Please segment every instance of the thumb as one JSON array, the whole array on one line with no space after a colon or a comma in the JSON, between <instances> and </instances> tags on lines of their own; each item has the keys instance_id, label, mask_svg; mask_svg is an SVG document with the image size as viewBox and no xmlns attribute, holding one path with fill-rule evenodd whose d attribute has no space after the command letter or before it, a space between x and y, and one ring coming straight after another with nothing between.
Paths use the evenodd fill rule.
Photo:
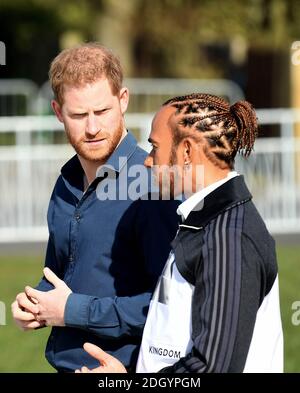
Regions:
<instances>
[{"instance_id":1,"label":"thumb","mask_svg":"<svg viewBox=\"0 0 300 393\"><path fill-rule=\"evenodd\" d=\"M37 302L35 301L39 301L41 297L41 293L42 294L44 293L40 291L33 288L29 286L26 286L25 288L25 292L28 297L31 298L36 299L32 301L35 303Z\"/></svg>"},{"instance_id":2,"label":"thumb","mask_svg":"<svg viewBox=\"0 0 300 393\"><path fill-rule=\"evenodd\" d=\"M112 358L114 358L99 347L93 344L89 343L85 343L83 347L86 352L96 359L102 364L106 364L106 362Z\"/></svg>"},{"instance_id":3,"label":"thumb","mask_svg":"<svg viewBox=\"0 0 300 393\"><path fill-rule=\"evenodd\" d=\"M55 289L65 283L64 282L56 276L56 274L50 269L46 267L46 268L43 269L44 274L46 278L50 283L54 285Z\"/></svg>"}]
</instances>

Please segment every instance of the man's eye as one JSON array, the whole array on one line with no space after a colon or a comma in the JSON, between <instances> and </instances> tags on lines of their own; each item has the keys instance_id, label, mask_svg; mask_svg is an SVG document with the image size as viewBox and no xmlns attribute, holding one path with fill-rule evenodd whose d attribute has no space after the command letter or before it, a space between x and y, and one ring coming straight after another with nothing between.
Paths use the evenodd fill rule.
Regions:
<instances>
[{"instance_id":1,"label":"man's eye","mask_svg":"<svg viewBox=\"0 0 300 393\"><path fill-rule=\"evenodd\" d=\"M79 119L85 117L85 114L83 113L79 114L74 114L73 113L72 118L77 119Z\"/></svg>"},{"instance_id":2,"label":"man's eye","mask_svg":"<svg viewBox=\"0 0 300 393\"><path fill-rule=\"evenodd\" d=\"M100 115L106 113L108 110L108 108L104 108L106 109L99 110L94 112L95 115Z\"/></svg>"}]
</instances>

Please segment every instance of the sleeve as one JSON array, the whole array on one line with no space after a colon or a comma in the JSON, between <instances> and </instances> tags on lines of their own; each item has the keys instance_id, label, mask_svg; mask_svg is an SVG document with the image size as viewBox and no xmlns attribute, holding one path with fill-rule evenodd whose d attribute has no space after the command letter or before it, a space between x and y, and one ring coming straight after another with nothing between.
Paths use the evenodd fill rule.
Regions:
<instances>
[{"instance_id":1,"label":"sleeve","mask_svg":"<svg viewBox=\"0 0 300 393\"><path fill-rule=\"evenodd\" d=\"M257 311L261 302L263 275L260 258L251 240L243 236L234 228L223 229L215 236L208 232L202 250L199 266L196 273L196 279L192 307L192 336L193 346L190 352L173 365L162 369L158 372L177 373L211 373L242 372L246 362L255 323Z\"/></svg>"},{"instance_id":2,"label":"sleeve","mask_svg":"<svg viewBox=\"0 0 300 393\"><path fill-rule=\"evenodd\" d=\"M164 267L171 249L171 243L175 236L178 229L179 217L176 212L180 201L174 200L152 200L150 201L141 201L140 208L140 212L138 216L137 229L137 235L140 252L144 260L145 268L151 279L151 290L153 291Z\"/></svg>"},{"instance_id":3,"label":"sleeve","mask_svg":"<svg viewBox=\"0 0 300 393\"><path fill-rule=\"evenodd\" d=\"M50 234L48 241L46 254L45 261L45 267L49 267L57 276L59 276L58 267L56 259L55 251L52 237ZM39 283L36 287L35 289L46 292L51 290L54 289L53 285L43 276Z\"/></svg>"},{"instance_id":4,"label":"sleeve","mask_svg":"<svg viewBox=\"0 0 300 393\"><path fill-rule=\"evenodd\" d=\"M138 207L135 226L135 232L137 252L143 260L145 273L148 277L147 281L148 289L145 291L134 296L126 297L110 297L100 298L89 296L82 294L71 294L68 299L65 310L65 325L78 328L90 331L99 336L113 338L117 338L124 335L137 336L141 336L142 334L147 315L149 305L154 287L166 261L170 250L170 243L175 235L178 226L176 212L178 202L161 203L165 201L143 201L141 200Z\"/></svg>"},{"instance_id":5,"label":"sleeve","mask_svg":"<svg viewBox=\"0 0 300 393\"><path fill-rule=\"evenodd\" d=\"M101 298L80 294L76 294L72 293L68 298L65 310L65 322L66 326L87 330L101 337L118 338L125 335L134 336L141 336L145 322L151 295L149 291L144 293L130 297L109 297Z\"/></svg>"},{"instance_id":6,"label":"sleeve","mask_svg":"<svg viewBox=\"0 0 300 393\"><path fill-rule=\"evenodd\" d=\"M60 278L62 278L62 274L63 268L59 262L56 254L55 247L53 224L54 208L55 204L54 202L57 188L61 182L61 177L59 177L57 181L51 196L48 208L47 217L48 228L49 232L49 236L48 240L44 266L49 268ZM54 288L52 284L48 282L48 280L43 276L38 284L35 289L46 292Z\"/></svg>"}]
</instances>

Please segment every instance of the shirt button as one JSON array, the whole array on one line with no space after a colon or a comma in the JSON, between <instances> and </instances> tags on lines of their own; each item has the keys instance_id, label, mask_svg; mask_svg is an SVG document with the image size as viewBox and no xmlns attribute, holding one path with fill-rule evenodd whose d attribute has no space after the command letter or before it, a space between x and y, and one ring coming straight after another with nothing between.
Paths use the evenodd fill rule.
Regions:
<instances>
[{"instance_id":1,"label":"shirt button","mask_svg":"<svg viewBox=\"0 0 300 393\"><path fill-rule=\"evenodd\" d=\"M81 217L82 216L78 213L76 213L75 216L76 221L79 222Z\"/></svg>"},{"instance_id":2,"label":"shirt button","mask_svg":"<svg viewBox=\"0 0 300 393\"><path fill-rule=\"evenodd\" d=\"M69 261L72 262L73 260L73 255L70 255L69 257Z\"/></svg>"}]
</instances>

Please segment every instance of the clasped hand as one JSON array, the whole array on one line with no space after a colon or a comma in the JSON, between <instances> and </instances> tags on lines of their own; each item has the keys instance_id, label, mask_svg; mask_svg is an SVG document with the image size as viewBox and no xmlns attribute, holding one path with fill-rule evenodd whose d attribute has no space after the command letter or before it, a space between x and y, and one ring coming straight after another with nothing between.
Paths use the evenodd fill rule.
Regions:
<instances>
[{"instance_id":1,"label":"clasped hand","mask_svg":"<svg viewBox=\"0 0 300 393\"><path fill-rule=\"evenodd\" d=\"M58 278L49 268L45 268L44 271L45 278L54 286L54 289L47 292L40 291L28 286L25 287L25 291L18 294L12 305L12 314L18 326L24 330L30 330L45 326L65 326L64 317L65 308L68 297L72 292L70 288L66 285L64 281Z\"/></svg>"}]
</instances>

